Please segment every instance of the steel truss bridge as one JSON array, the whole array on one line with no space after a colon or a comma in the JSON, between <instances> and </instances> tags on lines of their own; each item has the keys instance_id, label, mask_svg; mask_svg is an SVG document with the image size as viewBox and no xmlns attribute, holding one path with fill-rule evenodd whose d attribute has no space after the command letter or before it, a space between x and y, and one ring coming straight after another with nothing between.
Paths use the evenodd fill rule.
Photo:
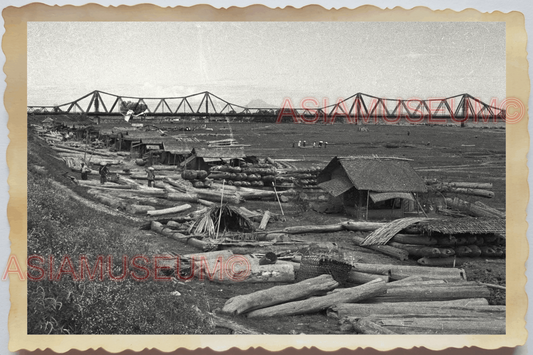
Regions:
<instances>
[{"instance_id":1,"label":"steel truss bridge","mask_svg":"<svg viewBox=\"0 0 533 355\"><path fill-rule=\"evenodd\" d=\"M287 100L278 108L251 108L231 103L207 91L183 97L147 98L116 95L96 90L71 102L59 105L47 106L27 106L28 114L41 115L84 114L90 116L123 116L130 108L137 114L143 111L146 115L164 117L191 117L272 118L280 118L280 113L284 120L294 120L308 122L331 122L338 118L344 118L347 122L355 123L359 121L382 120L392 122L404 119L414 122L420 122L427 119L454 120L458 122L477 119L494 121L506 119L506 111L502 108L487 104L466 93L442 99L387 99L361 93L357 93L345 99L339 99L334 104L319 106L318 99L300 103L302 107L297 107Z\"/></svg>"}]
</instances>

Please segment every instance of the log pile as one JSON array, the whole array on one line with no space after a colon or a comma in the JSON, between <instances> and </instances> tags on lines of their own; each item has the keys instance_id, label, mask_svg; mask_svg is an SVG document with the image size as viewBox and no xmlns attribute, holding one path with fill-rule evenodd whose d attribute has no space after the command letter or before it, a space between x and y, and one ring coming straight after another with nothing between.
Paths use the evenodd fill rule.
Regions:
<instances>
[{"instance_id":1,"label":"log pile","mask_svg":"<svg viewBox=\"0 0 533 355\"><path fill-rule=\"evenodd\" d=\"M380 277L369 280L357 286L341 288L331 275L322 275L293 284L272 287L248 294L235 296L226 302L221 312L232 315L238 315L250 318L266 318L316 313L326 310L327 316L339 319L342 333L373 334L505 334L505 306L489 306L487 299L489 292L487 287L473 282L459 281L453 277L445 279L424 281L418 276L412 275L402 281L388 282Z\"/></svg>"}]
</instances>

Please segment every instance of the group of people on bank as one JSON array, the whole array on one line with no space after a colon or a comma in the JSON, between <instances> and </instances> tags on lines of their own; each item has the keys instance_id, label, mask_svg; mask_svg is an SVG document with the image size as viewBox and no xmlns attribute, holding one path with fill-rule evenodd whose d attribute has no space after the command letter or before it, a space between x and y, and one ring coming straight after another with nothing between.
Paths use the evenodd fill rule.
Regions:
<instances>
[{"instance_id":1,"label":"group of people on bank","mask_svg":"<svg viewBox=\"0 0 533 355\"><path fill-rule=\"evenodd\" d=\"M317 145L317 141L313 141L313 143L312 147L315 148L318 146L318 148L327 148L328 142L324 141L318 141L318 143ZM307 143L304 139L303 141L299 140L296 144L295 142L293 142L292 147L295 148L297 143L297 145L298 148L303 147L307 147Z\"/></svg>"}]
</instances>

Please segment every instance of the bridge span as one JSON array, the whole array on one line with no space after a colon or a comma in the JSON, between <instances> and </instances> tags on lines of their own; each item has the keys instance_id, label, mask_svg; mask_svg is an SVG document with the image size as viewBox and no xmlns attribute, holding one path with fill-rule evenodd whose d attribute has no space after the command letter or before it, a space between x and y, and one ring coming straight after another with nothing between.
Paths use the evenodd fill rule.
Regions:
<instances>
[{"instance_id":1,"label":"bridge span","mask_svg":"<svg viewBox=\"0 0 533 355\"><path fill-rule=\"evenodd\" d=\"M392 122L403 119L413 122L420 122L429 118L445 120L465 121L474 119L495 121L506 120L506 111L494 102L487 104L468 94L462 94L450 97L437 99L394 99L382 98L361 93L357 93L347 98L338 100L334 103L320 107L317 100L309 100L298 107L287 99L280 108L264 107L248 107L231 103L207 91L186 96L158 98L123 96L96 90L73 101L58 105L34 105L26 107L28 114L39 115L80 114L91 116L123 116L131 109L134 113L162 117L213 117L248 118L286 120L330 122L342 117L349 122L367 121L376 119Z\"/></svg>"}]
</instances>

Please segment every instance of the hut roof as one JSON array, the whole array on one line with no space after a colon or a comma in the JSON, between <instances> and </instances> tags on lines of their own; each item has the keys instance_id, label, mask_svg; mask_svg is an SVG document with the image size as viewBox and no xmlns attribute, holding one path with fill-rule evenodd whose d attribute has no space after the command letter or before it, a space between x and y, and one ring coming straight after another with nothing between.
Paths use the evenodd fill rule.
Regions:
<instances>
[{"instance_id":1,"label":"hut roof","mask_svg":"<svg viewBox=\"0 0 533 355\"><path fill-rule=\"evenodd\" d=\"M197 157L208 158L224 158L229 159L240 158L244 158L245 156L243 147L234 147L230 148L226 147L218 147L214 148L194 148L193 152Z\"/></svg>"},{"instance_id":2,"label":"hut roof","mask_svg":"<svg viewBox=\"0 0 533 355\"><path fill-rule=\"evenodd\" d=\"M151 138L162 138L161 133L162 132L156 131L145 131L129 130L123 137L124 139L129 140L139 140Z\"/></svg>"},{"instance_id":3,"label":"hut roof","mask_svg":"<svg viewBox=\"0 0 533 355\"><path fill-rule=\"evenodd\" d=\"M452 234L500 234L505 235L506 231L506 223L505 219L489 218L455 218L451 219L439 219L431 220L426 222L420 223L419 228L428 233L429 234L433 233Z\"/></svg>"},{"instance_id":4,"label":"hut roof","mask_svg":"<svg viewBox=\"0 0 533 355\"><path fill-rule=\"evenodd\" d=\"M426 192L427 188L424 182L420 177L406 161L378 158L339 158L335 157L318 176L317 181L319 184L332 179L332 172L340 167L344 170L349 179L355 188L359 190L366 190L380 192Z\"/></svg>"},{"instance_id":5,"label":"hut roof","mask_svg":"<svg viewBox=\"0 0 533 355\"><path fill-rule=\"evenodd\" d=\"M164 150L170 153L174 154L185 155L190 154L192 150L192 146L188 144L182 142L178 142L174 141L175 142L167 141L169 142L164 142Z\"/></svg>"}]
</instances>

